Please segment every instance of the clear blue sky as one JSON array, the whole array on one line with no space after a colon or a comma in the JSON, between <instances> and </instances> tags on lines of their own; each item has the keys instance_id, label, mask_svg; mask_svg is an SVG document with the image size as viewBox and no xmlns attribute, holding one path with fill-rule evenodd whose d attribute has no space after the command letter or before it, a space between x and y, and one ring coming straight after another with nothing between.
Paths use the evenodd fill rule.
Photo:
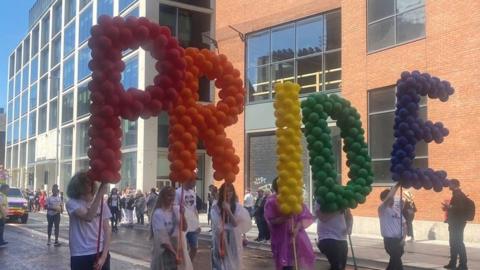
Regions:
<instances>
[{"instance_id":1,"label":"clear blue sky","mask_svg":"<svg viewBox=\"0 0 480 270\"><path fill-rule=\"evenodd\" d=\"M35 0L1 0L0 7L0 36L1 40L0 45L0 106L6 109L7 87L7 83L8 58L10 54L19 43L26 35L28 28L28 12L35 2Z\"/></svg>"}]
</instances>

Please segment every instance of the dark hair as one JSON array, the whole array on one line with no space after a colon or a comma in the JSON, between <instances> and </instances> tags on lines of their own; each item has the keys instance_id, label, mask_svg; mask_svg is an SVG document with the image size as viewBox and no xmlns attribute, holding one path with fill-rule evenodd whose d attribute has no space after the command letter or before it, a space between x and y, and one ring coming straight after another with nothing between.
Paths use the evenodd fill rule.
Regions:
<instances>
[{"instance_id":1,"label":"dark hair","mask_svg":"<svg viewBox=\"0 0 480 270\"><path fill-rule=\"evenodd\" d=\"M70 198L76 199L80 199L81 197L82 196L87 194L87 185L91 185L92 187L91 192L92 195L95 194L96 190L94 182L90 180L86 172L82 171L83 172L77 172L71 179L68 185L67 190L67 196Z\"/></svg>"},{"instance_id":2,"label":"dark hair","mask_svg":"<svg viewBox=\"0 0 480 270\"><path fill-rule=\"evenodd\" d=\"M455 179L452 179L450 180L451 184L455 185L456 187L460 187L460 183L459 180Z\"/></svg>"},{"instance_id":3,"label":"dark hair","mask_svg":"<svg viewBox=\"0 0 480 270\"><path fill-rule=\"evenodd\" d=\"M171 192L175 194L175 190L174 188L170 186L166 186L160 190L159 194L156 200L155 205L149 218L149 220L152 220L154 214L156 209L160 208L166 205L166 194L167 196L168 192ZM150 222L150 239L153 239L153 222Z\"/></svg>"},{"instance_id":4,"label":"dark hair","mask_svg":"<svg viewBox=\"0 0 480 270\"><path fill-rule=\"evenodd\" d=\"M387 189L383 190L380 194L380 198L383 202L385 199L388 195L390 191L390 189Z\"/></svg>"},{"instance_id":5,"label":"dark hair","mask_svg":"<svg viewBox=\"0 0 480 270\"><path fill-rule=\"evenodd\" d=\"M156 188L151 188L150 192L151 190L151 193L156 193Z\"/></svg>"},{"instance_id":6,"label":"dark hair","mask_svg":"<svg viewBox=\"0 0 480 270\"><path fill-rule=\"evenodd\" d=\"M221 213L221 216L225 218L224 222L228 224L228 216L223 214L224 210L222 206L224 204L223 203L226 198L226 190L224 190L228 187L231 187L233 191L233 195L231 199L228 203L230 204L230 208L233 214L234 212L235 214L236 207L236 203L238 200L238 198L234 187L233 184L229 183L223 183L219 189L218 200L217 204L220 209Z\"/></svg>"},{"instance_id":7,"label":"dark hair","mask_svg":"<svg viewBox=\"0 0 480 270\"><path fill-rule=\"evenodd\" d=\"M271 186L272 190L276 193L278 192L278 182L277 184L278 180L278 177L275 177L272 182Z\"/></svg>"}]
</instances>

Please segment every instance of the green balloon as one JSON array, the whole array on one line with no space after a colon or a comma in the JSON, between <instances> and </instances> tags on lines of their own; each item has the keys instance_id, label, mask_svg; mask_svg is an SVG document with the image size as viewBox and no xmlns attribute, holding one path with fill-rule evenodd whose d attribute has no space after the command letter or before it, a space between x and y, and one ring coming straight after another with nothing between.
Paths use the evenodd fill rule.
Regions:
<instances>
[{"instance_id":1,"label":"green balloon","mask_svg":"<svg viewBox=\"0 0 480 270\"><path fill-rule=\"evenodd\" d=\"M339 210L338 205L334 202L330 203L328 203L326 209L327 212L335 212Z\"/></svg>"},{"instance_id":2,"label":"green balloon","mask_svg":"<svg viewBox=\"0 0 480 270\"><path fill-rule=\"evenodd\" d=\"M325 196L325 200L330 203L335 201L336 197L334 193L332 192L328 192Z\"/></svg>"},{"instance_id":3,"label":"green balloon","mask_svg":"<svg viewBox=\"0 0 480 270\"><path fill-rule=\"evenodd\" d=\"M317 113L313 112L308 116L308 120L309 122L314 124L318 122L320 118L320 117Z\"/></svg>"},{"instance_id":4,"label":"green balloon","mask_svg":"<svg viewBox=\"0 0 480 270\"><path fill-rule=\"evenodd\" d=\"M315 141L312 146L313 146L313 149L318 152L321 152L324 148L324 144L319 140L317 141Z\"/></svg>"},{"instance_id":5,"label":"green balloon","mask_svg":"<svg viewBox=\"0 0 480 270\"><path fill-rule=\"evenodd\" d=\"M325 112L327 112L329 114L333 113L332 112L333 106L332 102L326 101L323 104L323 106L325 110Z\"/></svg>"},{"instance_id":6,"label":"green balloon","mask_svg":"<svg viewBox=\"0 0 480 270\"><path fill-rule=\"evenodd\" d=\"M330 188L334 186L336 182L335 181L333 178L329 177L327 177L324 182L325 186Z\"/></svg>"},{"instance_id":7,"label":"green balloon","mask_svg":"<svg viewBox=\"0 0 480 270\"><path fill-rule=\"evenodd\" d=\"M318 127L314 127L311 132L312 135L317 138L321 138L322 134L323 136L323 132L322 128Z\"/></svg>"}]
</instances>

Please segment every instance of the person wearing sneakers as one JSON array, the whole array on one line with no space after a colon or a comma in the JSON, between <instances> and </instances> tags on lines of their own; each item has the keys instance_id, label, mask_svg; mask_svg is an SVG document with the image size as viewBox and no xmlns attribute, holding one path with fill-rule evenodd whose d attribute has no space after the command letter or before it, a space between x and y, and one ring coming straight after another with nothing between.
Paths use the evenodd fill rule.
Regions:
<instances>
[{"instance_id":1,"label":"person wearing sneakers","mask_svg":"<svg viewBox=\"0 0 480 270\"><path fill-rule=\"evenodd\" d=\"M4 236L4 229L8 212L8 207L7 194L9 190L9 186L7 184L4 184L0 185L0 247L1 247L5 246L8 242L4 241L3 234Z\"/></svg>"},{"instance_id":2,"label":"person wearing sneakers","mask_svg":"<svg viewBox=\"0 0 480 270\"><path fill-rule=\"evenodd\" d=\"M62 209L63 205L59 193L58 185L54 184L52 187L52 196L48 197L46 201L47 216L47 220L48 224L47 229L48 236L47 245L51 245L51 240L52 228L55 224L55 240L54 245L57 246L61 244L58 241L59 231L60 217L60 213L64 210Z\"/></svg>"}]
</instances>

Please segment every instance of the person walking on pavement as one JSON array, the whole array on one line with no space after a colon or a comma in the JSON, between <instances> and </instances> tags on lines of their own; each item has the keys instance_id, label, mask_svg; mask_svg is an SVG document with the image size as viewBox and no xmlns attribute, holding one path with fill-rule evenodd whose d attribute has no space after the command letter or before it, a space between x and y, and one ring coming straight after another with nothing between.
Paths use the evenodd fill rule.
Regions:
<instances>
[{"instance_id":1,"label":"person walking on pavement","mask_svg":"<svg viewBox=\"0 0 480 270\"><path fill-rule=\"evenodd\" d=\"M208 202L207 219L207 223L210 224L211 216L211 210L214 204L217 202L218 198L218 190L216 186L214 185L209 185Z\"/></svg>"},{"instance_id":2,"label":"person walking on pavement","mask_svg":"<svg viewBox=\"0 0 480 270\"><path fill-rule=\"evenodd\" d=\"M109 207L110 211L112 215L111 219L111 223L112 231L114 232L118 232L118 224L120 211L119 207L120 203L120 197L118 194L118 189L114 187L111 191L110 195L108 198L107 203Z\"/></svg>"},{"instance_id":3,"label":"person walking on pavement","mask_svg":"<svg viewBox=\"0 0 480 270\"><path fill-rule=\"evenodd\" d=\"M469 200L460 188L460 182L456 179L452 179L450 182L450 189L452 192L452 197L448 205L444 205L447 209L448 213L447 224L448 222L450 253L450 260L448 264L443 267L449 269L467 270L467 256L463 237L467 219L466 210L466 201ZM459 267L456 266L458 256L459 258Z\"/></svg>"},{"instance_id":4,"label":"person walking on pavement","mask_svg":"<svg viewBox=\"0 0 480 270\"><path fill-rule=\"evenodd\" d=\"M254 196L251 194L250 189L247 189L244 198L244 206L247 210L249 213L250 217L253 217L253 212L254 208L255 200Z\"/></svg>"},{"instance_id":5,"label":"person walking on pavement","mask_svg":"<svg viewBox=\"0 0 480 270\"><path fill-rule=\"evenodd\" d=\"M41 211L45 209L45 205L47 196L45 191L41 191L39 199L40 208L40 212Z\"/></svg>"},{"instance_id":6,"label":"person walking on pavement","mask_svg":"<svg viewBox=\"0 0 480 270\"><path fill-rule=\"evenodd\" d=\"M110 270L110 257L109 252L111 236L109 221L111 214L107 204L103 201L103 197L107 192L108 183L103 182L96 192L96 186L93 180L90 180L86 172L79 172L73 176L68 185L67 190L68 200L66 206L70 218L69 231L69 243L71 259L71 270ZM102 227L100 241L100 253L97 255L97 240L100 223ZM100 217L101 207L103 208L103 213Z\"/></svg>"},{"instance_id":7,"label":"person walking on pavement","mask_svg":"<svg viewBox=\"0 0 480 270\"><path fill-rule=\"evenodd\" d=\"M156 204L156 203L158 196L158 195L155 188L151 188L150 194L147 197L146 204L147 210L147 214L149 221L150 224L152 220L152 218L153 210Z\"/></svg>"},{"instance_id":8,"label":"person walking on pavement","mask_svg":"<svg viewBox=\"0 0 480 270\"><path fill-rule=\"evenodd\" d=\"M51 240L52 228L55 224L55 239L54 246L59 246L60 244L58 240L59 234L59 226L61 217L61 213L63 210L63 204L59 194L58 184L54 184L52 187L52 196L48 197L46 201L47 217L48 226L47 227L47 234L48 236L47 245L51 245Z\"/></svg>"},{"instance_id":9,"label":"person walking on pavement","mask_svg":"<svg viewBox=\"0 0 480 270\"><path fill-rule=\"evenodd\" d=\"M278 188L277 182L279 178L275 178L272 183L272 188L275 193L267 198L264 209L264 216L270 229L271 245L272 254L276 265L276 270L293 270L295 267L295 258L293 250L296 250L296 254L298 259L299 269L305 270L310 269L314 269L315 257L311 243L305 230L314 222L314 218L304 203L303 210L299 215L287 216L281 214L277 200ZM295 249L292 247L295 242Z\"/></svg>"},{"instance_id":10,"label":"person walking on pavement","mask_svg":"<svg viewBox=\"0 0 480 270\"><path fill-rule=\"evenodd\" d=\"M223 183L219 190L218 202L214 205L211 213L212 223L212 270L236 270L243 269L242 265L243 239L242 235L249 231L251 227L251 217L247 210L239 204L238 199L233 184L229 183Z\"/></svg>"},{"instance_id":11,"label":"person walking on pavement","mask_svg":"<svg viewBox=\"0 0 480 270\"><path fill-rule=\"evenodd\" d=\"M1 184L0 187L0 247L2 247L9 243L4 240L4 231L6 220L8 213L8 205L7 194L9 190L9 185L5 184Z\"/></svg>"},{"instance_id":12,"label":"person walking on pavement","mask_svg":"<svg viewBox=\"0 0 480 270\"><path fill-rule=\"evenodd\" d=\"M348 251L347 235L351 235L353 223L353 217L349 209L344 210L331 213L325 213L321 211L320 205L317 201L315 204L315 212L318 219L317 226L317 234L318 240L317 245L319 249L327 258L330 264L330 270L344 270L346 266Z\"/></svg>"},{"instance_id":13,"label":"person walking on pavement","mask_svg":"<svg viewBox=\"0 0 480 270\"><path fill-rule=\"evenodd\" d=\"M414 202L413 198L414 198L412 193L408 191L404 192L405 201L403 206L402 213L405 218L407 227L407 236L409 236L411 241L413 242L415 240L414 237L413 222L417 209Z\"/></svg>"},{"instance_id":14,"label":"person walking on pavement","mask_svg":"<svg viewBox=\"0 0 480 270\"><path fill-rule=\"evenodd\" d=\"M126 222L128 227L133 227L133 213L135 205L135 201L134 197L132 193L128 193L128 194L126 197L126 203L125 201L126 207L125 205Z\"/></svg>"},{"instance_id":15,"label":"person walking on pavement","mask_svg":"<svg viewBox=\"0 0 480 270\"><path fill-rule=\"evenodd\" d=\"M384 246L386 251L390 257L389 263L386 269L389 270L402 270L403 266L401 258L404 252L405 237L405 233L402 233L406 230L405 220L402 216L400 205L395 205L395 195L401 184L397 182L391 189L387 189L381 192L380 197L382 202L378 208L378 212L380 223L382 237L384 238Z\"/></svg>"},{"instance_id":16,"label":"person walking on pavement","mask_svg":"<svg viewBox=\"0 0 480 270\"><path fill-rule=\"evenodd\" d=\"M136 194L135 201L135 209L137 220L137 224L145 225L144 224L144 218L146 201L144 195L141 190L138 190Z\"/></svg>"},{"instance_id":17,"label":"person walking on pavement","mask_svg":"<svg viewBox=\"0 0 480 270\"><path fill-rule=\"evenodd\" d=\"M265 219L264 214L264 208L266 201L266 197L264 194L264 190L260 189L257 192L258 195L254 206L254 217L257 227L258 231L258 235L256 239L254 241L260 242L261 241L269 240L270 239L269 235L268 226Z\"/></svg>"},{"instance_id":18,"label":"person walking on pavement","mask_svg":"<svg viewBox=\"0 0 480 270\"><path fill-rule=\"evenodd\" d=\"M177 188L176 193L175 201L175 205L185 208L185 216L187 223L187 230L186 237L187 243L189 250L189 254L192 262L193 262L197 252L198 246L198 236L201 230L199 221L199 217L196 206L196 193L194 189L196 182L195 180L183 184L185 186ZM182 200L183 205L179 205ZM183 199L182 196L182 191L183 193Z\"/></svg>"}]
</instances>

